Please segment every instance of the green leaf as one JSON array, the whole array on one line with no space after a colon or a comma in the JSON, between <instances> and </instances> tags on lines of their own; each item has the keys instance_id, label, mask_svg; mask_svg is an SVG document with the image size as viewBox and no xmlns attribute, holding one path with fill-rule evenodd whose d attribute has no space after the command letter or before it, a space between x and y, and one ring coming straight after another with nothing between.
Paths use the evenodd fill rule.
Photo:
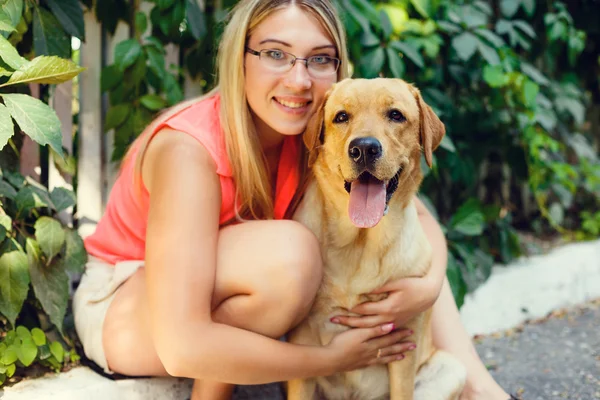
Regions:
<instances>
[{"instance_id":1,"label":"green leaf","mask_svg":"<svg viewBox=\"0 0 600 400\"><path fill-rule=\"evenodd\" d=\"M52 354L57 360L60 363L62 363L64 359L64 349L60 343L56 341L55 341L50 344L50 350Z\"/></svg>"},{"instance_id":2,"label":"green leaf","mask_svg":"<svg viewBox=\"0 0 600 400\"><path fill-rule=\"evenodd\" d=\"M524 102L527 107L531 107L536 104L536 98L539 91L539 86L534 82L530 81L526 81L524 85L523 86L523 94Z\"/></svg>"},{"instance_id":3,"label":"green leaf","mask_svg":"<svg viewBox=\"0 0 600 400\"><path fill-rule=\"evenodd\" d=\"M130 104L119 104L110 108L107 113L105 118L104 127L105 132L118 127L122 125L133 110Z\"/></svg>"},{"instance_id":4,"label":"green leaf","mask_svg":"<svg viewBox=\"0 0 600 400\"><path fill-rule=\"evenodd\" d=\"M17 326L15 332L16 330L17 337L21 338L19 339L24 339L31 338L31 334L29 330L25 327L21 325L19 325L20 326Z\"/></svg>"},{"instance_id":5,"label":"green leaf","mask_svg":"<svg viewBox=\"0 0 600 400\"><path fill-rule=\"evenodd\" d=\"M0 150L7 144L9 139L13 136L14 132L14 125L10 113L6 107L2 104L0 104Z\"/></svg>"},{"instance_id":6,"label":"green leaf","mask_svg":"<svg viewBox=\"0 0 600 400\"><path fill-rule=\"evenodd\" d=\"M85 34L83 10L78 0L45 0L51 10L61 24L64 30L72 36L74 36L83 41L85 41Z\"/></svg>"},{"instance_id":7,"label":"green leaf","mask_svg":"<svg viewBox=\"0 0 600 400\"><path fill-rule=\"evenodd\" d=\"M148 23L147 22L147 17L145 13L140 11L137 11L135 15L135 29L137 36L141 36L146 32Z\"/></svg>"},{"instance_id":8,"label":"green leaf","mask_svg":"<svg viewBox=\"0 0 600 400\"><path fill-rule=\"evenodd\" d=\"M5 197L12 200L16 197L17 193L17 192L13 187L13 186L6 182L2 180L0 180L0 197ZM0 223L1 223L3 215L0 215Z\"/></svg>"},{"instance_id":9,"label":"green leaf","mask_svg":"<svg viewBox=\"0 0 600 400\"><path fill-rule=\"evenodd\" d=\"M10 17L11 21L11 26L16 27L19 23L22 17L23 10L24 0L0 0L2 10Z\"/></svg>"},{"instance_id":10,"label":"green leaf","mask_svg":"<svg viewBox=\"0 0 600 400\"><path fill-rule=\"evenodd\" d=\"M83 240L75 230L70 229L66 229L66 247L65 256L63 260L63 266L68 270L75 273L83 273L88 259L87 253L85 249Z\"/></svg>"},{"instance_id":11,"label":"green leaf","mask_svg":"<svg viewBox=\"0 0 600 400\"><path fill-rule=\"evenodd\" d=\"M62 333L62 326L64 317L66 312L69 295L69 278L63 269L57 267L57 262L47 267L41 264L41 251L39 245L35 240L28 238L26 243L27 253L27 257L29 261L29 269L31 280L35 295L39 301L50 320L58 329Z\"/></svg>"},{"instance_id":12,"label":"green leaf","mask_svg":"<svg viewBox=\"0 0 600 400\"><path fill-rule=\"evenodd\" d=\"M555 102L557 108L562 111L568 111L574 119L577 124L582 124L585 119L585 108L583 104L579 101L575 99L563 96L556 99Z\"/></svg>"},{"instance_id":13,"label":"green leaf","mask_svg":"<svg viewBox=\"0 0 600 400\"><path fill-rule=\"evenodd\" d=\"M488 45L481 41L479 41L478 45L479 51L483 58L491 65L499 65L501 61L497 51L492 47Z\"/></svg>"},{"instance_id":14,"label":"green leaf","mask_svg":"<svg viewBox=\"0 0 600 400\"><path fill-rule=\"evenodd\" d=\"M508 84L510 78L504 72L502 67L498 65L494 66L486 65L483 71L483 78L490 86L495 88L502 87Z\"/></svg>"},{"instance_id":15,"label":"green leaf","mask_svg":"<svg viewBox=\"0 0 600 400\"><path fill-rule=\"evenodd\" d=\"M35 231L35 236L44 254L50 258L54 258L60 251L65 241L65 233L60 222L50 217L44 216L38 219L34 225Z\"/></svg>"},{"instance_id":16,"label":"green leaf","mask_svg":"<svg viewBox=\"0 0 600 400\"><path fill-rule=\"evenodd\" d=\"M44 332L41 329L37 328L33 328L31 332L32 338L34 342L37 346L41 346L45 344L46 344L46 336Z\"/></svg>"},{"instance_id":17,"label":"green leaf","mask_svg":"<svg viewBox=\"0 0 600 400\"><path fill-rule=\"evenodd\" d=\"M10 216L8 215L0 215L0 226L2 226L5 230L7 232L11 232L12 230L12 220Z\"/></svg>"},{"instance_id":18,"label":"green leaf","mask_svg":"<svg viewBox=\"0 0 600 400\"><path fill-rule=\"evenodd\" d=\"M30 186L26 186L20 189L15 198L15 201L20 212L27 212L34 208L50 207L51 206L45 198L42 193Z\"/></svg>"},{"instance_id":19,"label":"green leaf","mask_svg":"<svg viewBox=\"0 0 600 400\"><path fill-rule=\"evenodd\" d=\"M198 40L203 40L207 33L207 29L206 16L202 9L201 4L204 2L200 0L186 0L186 18L191 32L194 38Z\"/></svg>"},{"instance_id":20,"label":"green leaf","mask_svg":"<svg viewBox=\"0 0 600 400\"><path fill-rule=\"evenodd\" d=\"M2 94L6 106L22 131L38 143L42 145L48 144L61 156L63 155L62 144L62 135L60 121L53 109L41 101L28 95L14 93L16 94Z\"/></svg>"},{"instance_id":21,"label":"green leaf","mask_svg":"<svg viewBox=\"0 0 600 400\"><path fill-rule=\"evenodd\" d=\"M432 11L432 7L431 0L410 0L411 3L417 12L422 16L426 18L430 18Z\"/></svg>"},{"instance_id":22,"label":"green leaf","mask_svg":"<svg viewBox=\"0 0 600 400\"><path fill-rule=\"evenodd\" d=\"M392 24L388 15L386 11L382 9L382 10L379 11L381 28L382 28L384 35L384 36L387 40L392 34L393 30Z\"/></svg>"},{"instance_id":23,"label":"green leaf","mask_svg":"<svg viewBox=\"0 0 600 400\"><path fill-rule=\"evenodd\" d=\"M115 63L122 72L128 67L134 64L139 56L142 54L142 47L139 42L135 39L129 39L118 43L115 49Z\"/></svg>"},{"instance_id":24,"label":"green leaf","mask_svg":"<svg viewBox=\"0 0 600 400\"><path fill-rule=\"evenodd\" d=\"M28 62L22 57L21 57L13 45L6 39L0 35L0 56L5 63L12 68L16 70Z\"/></svg>"},{"instance_id":25,"label":"green leaf","mask_svg":"<svg viewBox=\"0 0 600 400\"><path fill-rule=\"evenodd\" d=\"M10 17L4 10L0 9L0 31L9 32L11 32L15 30Z\"/></svg>"},{"instance_id":26,"label":"green leaf","mask_svg":"<svg viewBox=\"0 0 600 400\"><path fill-rule=\"evenodd\" d=\"M479 36L483 38L492 44L495 48L499 48L505 46L505 43L503 39L491 31L487 29L477 29L476 32Z\"/></svg>"},{"instance_id":27,"label":"green leaf","mask_svg":"<svg viewBox=\"0 0 600 400\"><path fill-rule=\"evenodd\" d=\"M385 60L385 52L383 48L379 46L375 47L377 48L372 49L361 58L360 62L360 66L362 73L365 78L373 78L379 75L384 64Z\"/></svg>"},{"instance_id":28,"label":"green leaf","mask_svg":"<svg viewBox=\"0 0 600 400\"><path fill-rule=\"evenodd\" d=\"M536 5L536 1L534 0L521 0L521 3L523 8L529 17L532 17L535 11Z\"/></svg>"},{"instance_id":29,"label":"green leaf","mask_svg":"<svg viewBox=\"0 0 600 400\"><path fill-rule=\"evenodd\" d=\"M389 45L406 56L414 63L420 68L424 68L424 62L423 58L419 52L415 48L408 44L403 42L397 41L392 41Z\"/></svg>"},{"instance_id":30,"label":"green leaf","mask_svg":"<svg viewBox=\"0 0 600 400\"><path fill-rule=\"evenodd\" d=\"M10 378L11 377L13 376L16 370L16 364L11 364L6 367L7 371L6 372L6 376Z\"/></svg>"},{"instance_id":31,"label":"green leaf","mask_svg":"<svg viewBox=\"0 0 600 400\"><path fill-rule=\"evenodd\" d=\"M526 22L522 20L516 20L512 22L514 26L517 27L532 39L535 39L537 35L531 25Z\"/></svg>"},{"instance_id":32,"label":"green leaf","mask_svg":"<svg viewBox=\"0 0 600 400\"><path fill-rule=\"evenodd\" d=\"M59 84L70 80L85 69L78 66L70 60L64 59L54 56L38 56L14 72L8 81L0 86L1 87L14 84L25 83Z\"/></svg>"},{"instance_id":33,"label":"green leaf","mask_svg":"<svg viewBox=\"0 0 600 400\"><path fill-rule=\"evenodd\" d=\"M480 42L475 35L470 32L466 31L452 39L452 46L458 55L461 60L466 61L470 59L473 55L477 49L479 42Z\"/></svg>"},{"instance_id":34,"label":"green leaf","mask_svg":"<svg viewBox=\"0 0 600 400\"><path fill-rule=\"evenodd\" d=\"M74 206L76 203L76 196L72 191L62 187L57 187L53 189L50 195L51 200L54 205L57 212L65 210L70 207Z\"/></svg>"},{"instance_id":35,"label":"green leaf","mask_svg":"<svg viewBox=\"0 0 600 400\"><path fill-rule=\"evenodd\" d=\"M71 43L70 38L63 29L60 23L53 14L36 5L34 6L33 21L33 38L35 54L38 56L43 55L53 55L66 59L70 58L71 52Z\"/></svg>"},{"instance_id":36,"label":"green leaf","mask_svg":"<svg viewBox=\"0 0 600 400\"><path fill-rule=\"evenodd\" d=\"M102 69L101 76L101 91L104 92L112 89L123 82L124 75L117 65L113 64Z\"/></svg>"},{"instance_id":37,"label":"green leaf","mask_svg":"<svg viewBox=\"0 0 600 400\"><path fill-rule=\"evenodd\" d=\"M140 103L144 106L150 110L155 111L161 110L162 108L166 107L167 103L161 96L154 94L148 94L140 97Z\"/></svg>"},{"instance_id":38,"label":"green leaf","mask_svg":"<svg viewBox=\"0 0 600 400\"><path fill-rule=\"evenodd\" d=\"M0 313L8 319L12 326L15 326L15 321L21 310L23 303L26 298L29 287L30 279L28 268L27 256L21 251L12 251L4 253L0 257Z\"/></svg>"},{"instance_id":39,"label":"green leaf","mask_svg":"<svg viewBox=\"0 0 600 400\"><path fill-rule=\"evenodd\" d=\"M505 17L510 18L514 16L518 9L520 4L520 0L501 0L500 4L500 8L502 13Z\"/></svg>"},{"instance_id":40,"label":"green leaf","mask_svg":"<svg viewBox=\"0 0 600 400\"><path fill-rule=\"evenodd\" d=\"M536 68L532 65L528 63L521 61L521 71L530 78L537 83L543 86L547 86L550 82L546 76Z\"/></svg>"},{"instance_id":41,"label":"green leaf","mask_svg":"<svg viewBox=\"0 0 600 400\"><path fill-rule=\"evenodd\" d=\"M387 47L386 50L388 61L388 65L393 76L397 78L401 78L404 74L405 68L404 63L398 54L389 47Z\"/></svg>"},{"instance_id":42,"label":"green leaf","mask_svg":"<svg viewBox=\"0 0 600 400\"><path fill-rule=\"evenodd\" d=\"M172 74L168 73L163 77L163 89L166 93L168 105L173 105L183 100L183 93L181 88L175 77Z\"/></svg>"},{"instance_id":43,"label":"green leaf","mask_svg":"<svg viewBox=\"0 0 600 400\"><path fill-rule=\"evenodd\" d=\"M440 143L440 147L443 148L448 151L453 153L457 151L453 142L448 134L445 135L444 135L441 142Z\"/></svg>"},{"instance_id":44,"label":"green leaf","mask_svg":"<svg viewBox=\"0 0 600 400\"><path fill-rule=\"evenodd\" d=\"M3 353L0 359L0 362L5 365L14 364L12 363L16 362L18 358L17 353L17 348L15 345L11 345L7 347L7 348Z\"/></svg>"},{"instance_id":45,"label":"green leaf","mask_svg":"<svg viewBox=\"0 0 600 400\"><path fill-rule=\"evenodd\" d=\"M450 223L451 228L465 235L472 236L480 235L483 231L485 223L484 215L481 211L478 201L475 199L470 199L461 206L452 217Z\"/></svg>"},{"instance_id":46,"label":"green leaf","mask_svg":"<svg viewBox=\"0 0 600 400\"><path fill-rule=\"evenodd\" d=\"M456 303L459 308L463 305L465 296L467 292L467 286L462 276L460 268L456 259L453 254L449 251L448 256L447 275L452 291Z\"/></svg>"},{"instance_id":47,"label":"green leaf","mask_svg":"<svg viewBox=\"0 0 600 400\"><path fill-rule=\"evenodd\" d=\"M165 62L164 53L160 50L153 47L146 47L146 52L149 62L149 68L157 75L161 77L165 74Z\"/></svg>"},{"instance_id":48,"label":"green leaf","mask_svg":"<svg viewBox=\"0 0 600 400\"><path fill-rule=\"evenodd\" d=\"M17 355L20 362L26 367L32 364L36 357L38 352L38 348L30 336L28 339L22 339L22 343L17 350Z\"/></svg>"}]
</instances>

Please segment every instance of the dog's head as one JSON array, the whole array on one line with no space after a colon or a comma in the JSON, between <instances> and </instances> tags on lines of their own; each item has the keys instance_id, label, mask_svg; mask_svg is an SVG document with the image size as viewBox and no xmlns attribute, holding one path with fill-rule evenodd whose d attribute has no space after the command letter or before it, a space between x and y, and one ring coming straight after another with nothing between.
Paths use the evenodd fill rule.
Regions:
<instances>
[{"instance_id":1,"label":"dog's head","mask_svg":"<svg viewBox=\"0 0 600 400\"><path fill-rule=\"evenodd\" d=\"M424 102L418 89L400 79L379 79L370 80L360 79L346 79L334 85L326 95L321 106L309 121L304 137L304 141L309 151L309 163L313 168L320 185L338 185L347 192L349 217L357 227L366 228L375 226L382 218L393 198L409 199L418 190L422 177L420 166L421 148L429 167L432 163L432 153L441 141L445 131L443 124L428 105Z\"/></svg>"}]
</instances>

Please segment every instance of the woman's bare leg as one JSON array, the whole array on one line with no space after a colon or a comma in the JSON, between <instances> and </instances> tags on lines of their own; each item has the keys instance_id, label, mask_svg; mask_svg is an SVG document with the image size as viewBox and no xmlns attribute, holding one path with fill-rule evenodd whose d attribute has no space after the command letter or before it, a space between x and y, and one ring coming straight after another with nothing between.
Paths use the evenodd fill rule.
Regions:
<instances>
[{"instance_id":1,"label":"woman's bare leg","mask_svg":"<svg viewBox=\"0 0 600 400\"><path fill-rule=\"evenodd\" d=\"M321 256L316 238L304 227L294 221L255 221L222 229L219 238L218 261L213 304L213 320L259 333L277 339L302 320L309 310L321 280ZM103 343L109 366L113 371L128 375L168 375L157 355L149 331L150 321L146 298L145 273L143 267L121 287L108 310L103 330ZM212 400L230 398L233 386L215 382L195 381L192 399Z\"/></svg>"},{"instance_id":2,"label":"woman's bare leg","mask_svg":"<svg viewBox=\"0 0 600 400\"><path fill-rule=\"evenodd\" d=\"M461 360L467 369L467 382L460 400L506 400L510 397L498 384L493 378L479 357L471 339L463 325L447 279L446 279L439 297L433 307L432 318L433 341L435 346L452 354Z\"/></svg>"}]
</instances>

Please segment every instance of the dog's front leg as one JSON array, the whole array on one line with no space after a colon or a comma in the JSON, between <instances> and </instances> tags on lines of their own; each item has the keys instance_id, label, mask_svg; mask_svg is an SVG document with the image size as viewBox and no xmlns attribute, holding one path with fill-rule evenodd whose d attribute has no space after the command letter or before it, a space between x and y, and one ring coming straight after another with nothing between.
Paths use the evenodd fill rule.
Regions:
<instances>
[{"instance_id":1,"label":"dog's front leg","mask_svg":"<svg viewBox=\"0 0 600 400\"><path fill-rule=\"evenodd\" d=\"M315 398L316 390L316 381L313 379L296 379L287 382L287 400L311 400Z\"/></svg>"},{"instance_id":2,"label":"dog's front leg","mask_svg":"<svg viewBox=\"0 0 600 400\"><path fill-rule=\"evenodd\" d=\"M408 352L403 360L393 362L388 364L388 368L390 385L390 400L413 400L414 392L414 387L417 361L416 352Z\"/></svg>"}]
</instances>

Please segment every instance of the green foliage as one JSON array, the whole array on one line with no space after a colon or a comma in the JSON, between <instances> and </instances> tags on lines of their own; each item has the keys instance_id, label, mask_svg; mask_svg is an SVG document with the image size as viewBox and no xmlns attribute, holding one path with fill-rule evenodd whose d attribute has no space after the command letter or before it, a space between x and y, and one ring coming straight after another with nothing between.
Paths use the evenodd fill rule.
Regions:
<instances>
[{"instance_id":1,"label":"green foliage","mask_svg":"<svg viewBox=\"0 0 600 400\"><path fill-rule=\"evenodd\" d=\"M87 257L82 240L77 232L60 223L59 214L75 205L75 194L64 188L56 188L50 192L43 186L4 167L0 169L0 333L0 386L17 371L36 363L58 371L69 360L77 360L75 351L66 352L59 341L48 341L46 333L72 345L63 325L69 299L69 272L82 273ZM46 85L58 84L72 79L83 70L71 60L71 35L83 38L83 12L77 0L48 0L44 2L25 2L21 0L0 0L0 100L0 148L20 154L13 135L24 133L40 145L49 145L51 153L63 170L72 170L72 158L64 157L60 122L55 112L43 101L28 95L28 84L35 83Z\"/></svg>"},{"instance_id":2,"label":"green foliage","mask_svg":"<svg viewBox=\"0 0 600 400\"><path fill-rule=\"evenodd\" d=\"M35 363L53 370L57 372L61 370L63 366L75 362L79 360L79 356L74 350L66 351L60 341L49 339L45 332L38 328L29 329L25 326L19 325L14 329L7 332L0 340L0 386L4 384L6 380Z\"/></svg>"},{"instance_id":3,"label":"green foliage","mask_svg":"<svg viewBox=\"0 0 600 400\"><path fill-rule=\"evenodd\" d=\"M104 3L96 5L97 17L105 26L114 31L119 21L129 24L135 33L133 37L120 42L115 47L114 62L102 71L102 91L108 93L110 107L105 118L104 131L114 130L114 145L112 156L113 161L119 160L123 157L128 147L156 115L161 110L183 100L183 81L184 71L190 77L198 81L204 90L214 85L214 60L216 53L216 44L222 28L220 23L225 15L225 7L230 6L232 2L217 2L207 1L203 12L199 0L153 0L154 5L148 15L128 8L112 8L110 13L106 11L111 5ZM165 65L165 47L171 43L179 45L185 70L175 65ZM116 5L120 1L112 0Z\"/></svg>"}]
</instances>

